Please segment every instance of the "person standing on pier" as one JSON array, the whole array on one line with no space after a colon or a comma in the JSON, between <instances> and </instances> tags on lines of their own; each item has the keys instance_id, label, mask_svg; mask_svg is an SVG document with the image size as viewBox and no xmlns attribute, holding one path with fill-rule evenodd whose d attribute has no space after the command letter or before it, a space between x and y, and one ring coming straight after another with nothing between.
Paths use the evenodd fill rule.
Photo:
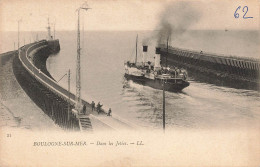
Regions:
<instances>
[{"instance_id":1,"label":"person standing on pier","mask_svg":"<svg viewBox=\"0 0 260 167\"><path fill-rule=\"evenodd\" d=\"M83 108L83 114L86 115L86 105L84 103Z\"/></svg>"},{"instance_id":2,"label":"person standing on pier","mask_svg":"<svg viewBox=\"0 0 260 167\"><path fill-rule=\"evenodd\" d=\"M99 101L97 105L97 109L98 115L101 111L101 108L102 106Z\"/></svg>"},{"instance_id":3,"label":"person standing on pier","mask_svg":"<svg viewBox=\"0 0 260 167\"><path fill-rule=\"evenodd\" d=\"M107 115L108 116L113 116L111 115L112 111L110 107Z\"/></svg>"},{"instance_id":4,"label":"person standing on pier","mask_svg":"<svg viewBox=\"0 0 260 167\"><path fill-rule=\"evenodd\" d=\"M93 112L95 109L95 104L93 100L91 104L92 110Z\"/></svg>"}]
</instances>

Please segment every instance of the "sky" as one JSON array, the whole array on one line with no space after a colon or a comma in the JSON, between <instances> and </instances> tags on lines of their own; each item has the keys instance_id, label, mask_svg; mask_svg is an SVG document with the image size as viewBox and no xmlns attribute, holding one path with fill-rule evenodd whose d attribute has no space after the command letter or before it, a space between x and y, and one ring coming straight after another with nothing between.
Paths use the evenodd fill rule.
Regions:
<instances>
[{"instance_id":1,"label":"sky","mask_svg":"<svg viewBox=\"0 0 260 167\"><path fill-rule=\"evenodd\" d=\"M91 10L81 12L81 21L84 22L85 30L108 30L106 31L152 30L157 29L161 19L160 16L168 6L172 6L172 10L176 10L173 4L177 1L171 0L133 0L129 1L125 0L87 0L88 6L92 8ZM20 30L23 31L45 31L47 26L47 18L50 18L51 27L55 24L56 31L65 30L76 30L77 16L76 9L85 1L79 0L0 0L0 31L17 31L17 21L21 19ZM189 29L242 29L259 30L260 25L259 22L259 8L260 0L198 0L190 6L200 13L200 17L191 25L189 25ZM242 10L244 6L249 7L246 16L254 17L249 19L243 19L244 12ZM242 8L238 10L240 18L234 18L234 14L239 5ZM177 16L182 19L186 18L180 14Z\"/></svg>"}]
</instances>

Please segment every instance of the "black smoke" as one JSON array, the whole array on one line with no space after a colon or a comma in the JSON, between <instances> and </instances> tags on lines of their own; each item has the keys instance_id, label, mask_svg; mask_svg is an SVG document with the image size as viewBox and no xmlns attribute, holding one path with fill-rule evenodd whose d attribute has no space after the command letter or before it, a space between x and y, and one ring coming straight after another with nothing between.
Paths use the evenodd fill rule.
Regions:
<instances>
[{"instance_id":1,"label":"black smoke","mask_svg":"<svg viewBox=\"0 0 260 167\"><path fill-rule=\"evenodd\" d=\"M157 40L157 45L164 44L166 44L168 38L170 39L179 37L186 31L194 24L199 21L200 17L201 17L201 13L199 9L201 4L200 2L182 1L179 1L175 2L171 2L167 4L164 10L160 13L159 18L159 23L156 28L152 36L143 40L143 43L147 43L151 38Z\"/></svg>"}]
</instances>

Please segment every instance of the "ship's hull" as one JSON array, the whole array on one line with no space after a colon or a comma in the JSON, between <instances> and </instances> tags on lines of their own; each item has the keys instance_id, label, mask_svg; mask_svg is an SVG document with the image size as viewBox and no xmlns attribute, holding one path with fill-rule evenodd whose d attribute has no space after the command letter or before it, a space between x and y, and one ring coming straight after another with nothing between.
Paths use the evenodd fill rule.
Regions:
<instances>
[{"instance_id":1,"label":"ship's hull","mask_svg":"<svg viewBox=\"0 0 260 167\"><path fill-rule=\"evenodd\" d=\"M124 75L127 80L131 80L139 84L140 84L151 87L157 89L163 89L163 80L158 78L153 79L147 78L144 76L138 76L125 73L125 75ZM181 90L189 86L189 82L186 81L182 79L175 79L174 82L166 82L164 85L166 91L175 92L181 91Z\"/></svg>"}]
</instances>

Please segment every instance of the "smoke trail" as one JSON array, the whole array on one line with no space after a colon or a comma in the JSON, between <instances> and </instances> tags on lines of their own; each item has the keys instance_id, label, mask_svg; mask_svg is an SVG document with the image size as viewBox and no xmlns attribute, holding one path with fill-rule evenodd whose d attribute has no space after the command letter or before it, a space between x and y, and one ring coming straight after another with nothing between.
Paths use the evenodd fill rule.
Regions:
<instances>
[{"instance_id":1,"label":"smoke trail","mask_svg":"<svg viewBox=\"0 0 260 167\"><path fill-rule=\"evenodd\" d=\"M165 9L162 12L159 16L160 21L156 28L156 30L151 38L155 38L157 40L157 44L165 44L167 40L168 36L171 40L171 38L176 38L180 36L195 23L200 19L201 15L201 14L200 10L195 7L201 4L198 2L191 2L179 1L177 2L172 2L166 5ZM148 38L147 40L147 38L142 41L146 44L150 39Z\"/></svg>"}]
</instances>

